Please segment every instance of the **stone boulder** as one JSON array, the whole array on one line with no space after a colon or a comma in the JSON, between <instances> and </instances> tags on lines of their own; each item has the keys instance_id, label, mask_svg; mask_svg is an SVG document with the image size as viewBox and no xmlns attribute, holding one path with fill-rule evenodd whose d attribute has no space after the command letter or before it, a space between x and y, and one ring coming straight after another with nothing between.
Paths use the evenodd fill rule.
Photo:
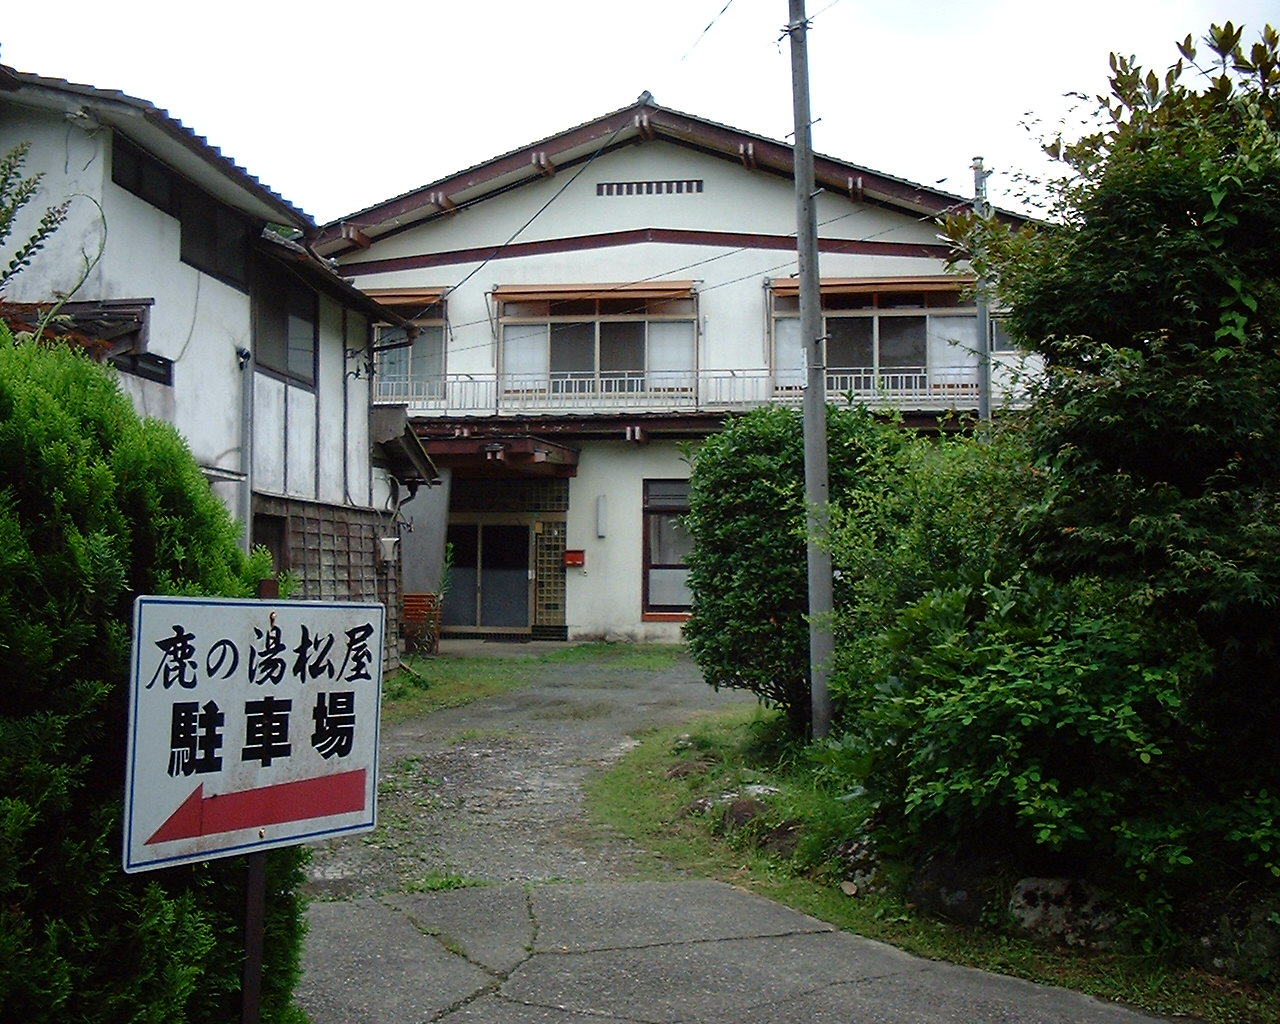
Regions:
<instances>
[{"instance_id":1,"label":"stone boulder","mask_svg":"<svg viewBox=\"0 0 1280 1024\"><path fill-rule=\"evenodd\" d=\"M1013 930L1042 944L1095 949L1108 947L1114 944L1114 931L1118 916L1101 891L1083 880L1068 878L1028 878L1017 881L1009 898L1008 911Z\"/></svg>"}]
</instances>

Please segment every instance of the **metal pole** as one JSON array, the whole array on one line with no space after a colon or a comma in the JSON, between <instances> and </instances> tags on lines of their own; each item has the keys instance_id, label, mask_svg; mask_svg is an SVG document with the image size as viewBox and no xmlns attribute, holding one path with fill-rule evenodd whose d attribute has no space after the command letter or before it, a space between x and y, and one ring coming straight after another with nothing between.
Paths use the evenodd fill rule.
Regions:
<instances>
[{"instance_id":1,"label":"metal pole","mask_svg":"<svg viewBox=\"0 0 1280 1024\"><path fill-rule=\"evenodd\" d=\"M814 165L811 141L806 19L804 0L789 0L789 22L786 29L790 37L795 131L794 161L801 324L805 347L807 372L803 409L805 492L807 511L807 545L812 733L816 739L827 736L831 722L831 704L828 686L828 668L833 649L831 614L833 606L832 561L825 543L828 524L828 466L826 428L826 373L818 261Z\"/></svg>"},{"instance_id":2,"label":"metal pole","mask_svg":"<svg viewBox=\"0 0 1280 1024\"><path fill-rule=\"evenodd\" d=\"M244 940L245 946L245 957L242 980L242 1024L259 1024L260 1017L265 925L265 900L267 851L256 851L246 855L245 859L247 867ZM264 600L279 599L279 582L275 577L258 581L257 598Z\"/></svg>"},{"instance_id":3,"label":"metal pole","mask_svg":"<svg viewBox=\"0 0 1280 1024\"><path fill-rule=\"evenodd\" d=\"M980 272L976 284L976 311L979 365L978 374L978 414L980 422L988 422L991 418L991 395L992 391L990 333L988 297L988 282ZM976 156L971 166L974 173L974 188L975 192L974 211L977 216L984 219L990 216L990 208L987 201L986 180L990 173L984 170L982 156Z\"/></svg>"}]
</instances>

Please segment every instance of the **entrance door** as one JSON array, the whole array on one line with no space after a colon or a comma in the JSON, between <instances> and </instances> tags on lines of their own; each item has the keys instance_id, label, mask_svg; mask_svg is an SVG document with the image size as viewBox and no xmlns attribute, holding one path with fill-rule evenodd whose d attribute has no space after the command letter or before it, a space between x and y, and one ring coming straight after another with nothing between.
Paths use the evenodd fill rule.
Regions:
<instances>
[{"instance_id":1,"label":"entrance door","mask_svg":"<svg viewBox=\"0 0 1280 1024\"><path fill-rule=\"evenodd\" d=\"M453 551L450 581L443 608L443 625L457 627L523 629L529 628L529 574L530 530L527 524L450 524L446 537Z\"/></svg>"}]
</instances>

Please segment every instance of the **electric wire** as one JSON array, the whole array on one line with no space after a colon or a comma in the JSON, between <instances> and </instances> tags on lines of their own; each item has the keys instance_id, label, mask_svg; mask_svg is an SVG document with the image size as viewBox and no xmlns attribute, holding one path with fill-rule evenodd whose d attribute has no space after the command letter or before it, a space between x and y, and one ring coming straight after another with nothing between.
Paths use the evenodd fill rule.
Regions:
<instances>
[{"instance_id":1,"label":"electric wire","mask_svg":"<svg viewBox=\"0 0 1280 1024\"><path fill-rule=\"evenodd\" d=\"M720 10L703 29L697 38L680 59L681 63L687 59L720 19L732 6L735 0L728 0Z\"/></svg>"},{"instance_id":2,"label":"electric wire","mask_svg":"<svg viewBox=\"0 0 1280 1024\"><path fill-rule=\"evenodd\" d=\"M602 295L664 278L672 274L702 266L756 248L751 246L740 246L698 261L669 268L631 281L604 286L594 290ZM699 287L699 295L795 265L799 258L794 256L783 262L763 269L757 268L746 274ZM962 200L952 204L936 214L928 214L914 219L912 223L923 223L970 205L970 201ZM450 346L445 355L450 355L490 348L494 342L492 338L484 342L461 346ZM901 229L904 225L896 224L880 231L854 239L841 240L853 243L869 242ZM492 322L487 317L456 323L445 320L445 326L451 335L455 330ZM865 212L860 208L819 222L818 227L824 227Z\"/></svg>"}]
</instances>

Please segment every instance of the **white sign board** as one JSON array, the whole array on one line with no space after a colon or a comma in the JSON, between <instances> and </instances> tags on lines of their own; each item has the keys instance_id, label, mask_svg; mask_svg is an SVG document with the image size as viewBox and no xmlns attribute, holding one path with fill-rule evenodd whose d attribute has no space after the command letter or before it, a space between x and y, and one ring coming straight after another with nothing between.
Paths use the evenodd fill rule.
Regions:
<instances>
[{"instance_id":1,"label":"white sign board","mask_svg":"<svg viewBox=\"0 0 1280 1024\"><path fill-rule=\"evenodd\" d=\"M135 601L124 822L123 869L135 872L371 830L376 822L376 792L385 612L383 605L143 596Z\"/></svg>"}]
</instances>

